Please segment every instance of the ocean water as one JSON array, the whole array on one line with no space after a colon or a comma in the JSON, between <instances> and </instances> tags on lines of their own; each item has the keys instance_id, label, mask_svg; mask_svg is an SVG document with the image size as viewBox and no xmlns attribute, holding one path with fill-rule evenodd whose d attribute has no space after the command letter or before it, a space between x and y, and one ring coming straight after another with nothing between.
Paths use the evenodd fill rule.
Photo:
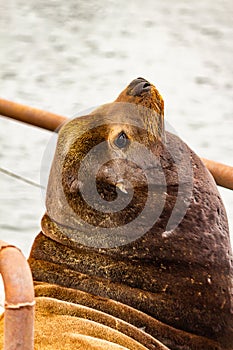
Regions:
<instances>
[{"instance_id":1,"label":"ocean water","mask_svg":"<svg viewBox=\"0 0 233 350\"><path fill-rule=\"evenodd\" d=\"M114 100L121 90L134 78L142 76L155 84L165 99L165 117L184 141L200 156L232 165L233 143L233 47L232 43L233 33L233 0L200 1L182 0L164 0L128 1L118 0L88 1L34 0L0 1L0 96L4 98L71 117L88 108ZM39 189L0 173L0 239L18 245L27 257L33 240L40 229L40 220L45 210L44 200ZM41 166L44 153L52 135L50 132L0 117L0 166L40 183ZM233 232L233 195L231 190L219 188L228 215L231 232Z\"/></svg>"}]
</instances>

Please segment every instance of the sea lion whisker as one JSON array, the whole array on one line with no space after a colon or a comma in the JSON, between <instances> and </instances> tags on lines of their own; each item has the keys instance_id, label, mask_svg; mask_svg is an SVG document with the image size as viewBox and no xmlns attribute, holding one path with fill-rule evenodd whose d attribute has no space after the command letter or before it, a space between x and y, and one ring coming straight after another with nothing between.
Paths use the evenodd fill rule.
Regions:
<instances>
[{"instance_id":1,"label":"sea lion whisker","mask_svg":"<svg viewBox=\"0 0 233 350\"><path fill-rule=\"evenodd\" d=\"M125 187L123 183L122 182L118 182L117 184L116 182L116 187L122 192L126 194L128 194L128 192Z\"/></svg>"}]
</instances>

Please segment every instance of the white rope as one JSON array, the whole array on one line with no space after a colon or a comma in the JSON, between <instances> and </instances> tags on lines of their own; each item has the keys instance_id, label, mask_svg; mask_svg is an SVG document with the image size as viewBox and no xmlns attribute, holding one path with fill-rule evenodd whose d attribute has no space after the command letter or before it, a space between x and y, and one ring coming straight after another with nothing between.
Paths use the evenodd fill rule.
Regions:
<instances>
[{"instance_id":1,"label":"white rope","mask_svg":"<svg viewBox=\"0 0 233 350\"><path fill-rule=\"evenodd\" d=\"M19 180L24 182L30 185L38 188L45 189L45 187L37 183L32 180L26 178L20 175L16 174L13 172L5 169L1 167L0 168L0 172L4 174Z\"/></svg>"}]
</instances>

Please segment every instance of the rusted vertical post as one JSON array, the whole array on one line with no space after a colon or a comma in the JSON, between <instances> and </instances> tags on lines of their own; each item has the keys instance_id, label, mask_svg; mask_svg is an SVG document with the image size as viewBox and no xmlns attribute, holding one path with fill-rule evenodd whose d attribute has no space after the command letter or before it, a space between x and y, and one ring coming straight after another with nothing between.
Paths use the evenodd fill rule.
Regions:
<instances>
[{"instance_id":1,"label":"rusted vertical post","mask_svg":"<svg viewBox=\"0 0 233 350\"><path fill-rule=\"evenodd\" d=\"M0 240L0 270L4 284L5 294L4 334L4 350L33 350L34 310L34 292L32 276L29 266L25 258L22 254L19 249Z\"/></svg>"}]
</instances>

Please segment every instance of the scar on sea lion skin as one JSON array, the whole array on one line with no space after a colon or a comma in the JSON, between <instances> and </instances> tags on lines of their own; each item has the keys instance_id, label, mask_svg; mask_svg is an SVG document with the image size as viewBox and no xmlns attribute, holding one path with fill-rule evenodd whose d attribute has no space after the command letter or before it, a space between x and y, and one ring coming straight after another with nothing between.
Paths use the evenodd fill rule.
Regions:
<instances>
[{"instance_id":1,"label":"scar on sea lion skin","mask_svg":"<svg viewBox=\"0 0 233 350\"><path fill-rule=\"evenodd\" d=\"M35 240L29 258L34 280L42 282L36 288L39 297L50 297L95 308L122 319L137 327L145 326L145 332L156 339L150 349L159 341L172 350L233 350L232 281L232 257L226 213L214 181L198 156L178 137L164 130L164 109L163 100L156 88L143 78L137 78L122 92L114 102L101 106L88 115L72 120L61 128L49 180L47 194L47 211L42 220L42 231ZM135 223L146 205L149 185L153 202L149 203L148 212L164 203L160 216L144 234L131 241L127 241L129 233L128 223ZM110 204L119 198L123 201L132 196L126 208L118 211L100 211L105 203L100 201L99 207L93 207L83 200L82 193L89 192L94 199L93 181L96 185L96 189L101 199ZM173 212L182 216L176 226L168 226ZM116 227L121 244L110 245L115 238L110 235ZM183 203L188 200L188 207L175 206L180 195ZM143 227L140 223L134 226L136 232ZM134 149L134 144L143 146ZM80 180L81 169L84 175Z\"/></svg>"}]
</instances>

